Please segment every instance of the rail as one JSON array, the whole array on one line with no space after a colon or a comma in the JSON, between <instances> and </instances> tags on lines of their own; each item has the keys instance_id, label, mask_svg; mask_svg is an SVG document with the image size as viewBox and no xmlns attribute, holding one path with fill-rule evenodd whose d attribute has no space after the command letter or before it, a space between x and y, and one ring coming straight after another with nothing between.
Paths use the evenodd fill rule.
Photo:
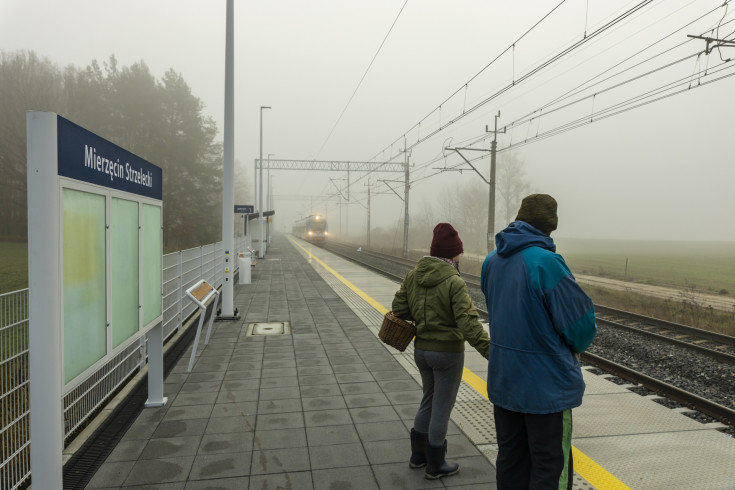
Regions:
<instances>
[{"instance_id":1,"label":"rail","mask_svg":"<svg viewBox=\"0 0 735 490\"><path fill-rule=\"evenodd\" d=\"M28 288L0 295L0 488L10 490L25 487L31 475L30 460L30 412L28 400L29 374L28 309ZM165 343L197 311L196 307L186 296L186 290L202 278L218 288L222 283L222 242L199 247L170 253L163 256L162 267L163 334ZM85 425L146 362L146 339L141 339L140 343L133 343L90 376L76 388L64 396L65 441L69 443ZM245 250L248 239L237 236L235 243L236 250Z\"/></svg>"}]
</instances>

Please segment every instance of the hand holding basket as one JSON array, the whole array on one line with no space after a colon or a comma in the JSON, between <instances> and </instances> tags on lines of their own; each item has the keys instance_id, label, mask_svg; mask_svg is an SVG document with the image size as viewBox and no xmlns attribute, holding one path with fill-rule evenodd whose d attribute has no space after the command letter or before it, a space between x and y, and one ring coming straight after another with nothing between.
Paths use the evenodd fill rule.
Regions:
<instances>
[{"instance_id":1,"label":"hand holding basket","mask_svg":"<svg viewBox=\"0 0 735 490\"><path fill-rule=\"evenodd\" d=\"M414 324L401 319L392 314L392 310L385 314L379 333L380 340L399 351L403 352L411 341L416 335L416 328Z\"/></svg>"}]
</instances>

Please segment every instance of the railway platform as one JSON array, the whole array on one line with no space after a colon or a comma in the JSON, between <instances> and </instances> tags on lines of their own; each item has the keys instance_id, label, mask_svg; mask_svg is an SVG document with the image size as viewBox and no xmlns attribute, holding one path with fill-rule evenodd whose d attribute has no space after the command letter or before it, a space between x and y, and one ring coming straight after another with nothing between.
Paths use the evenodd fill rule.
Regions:
<instances>
[{"instance_id":1,"label":"railway platform","mask_svg":"<svg viewBox=\"0 0 735 490\"><path fill-rule=\"evenodd\" d=\"M495 488L495 438L491 406L485 391L486 361L472 349L467 349L464 377L448 433L448 460L461 464L458 475L434 481L424 480L422 469L411 470L406 463L410 454L409 430L421 396L418 371L414 365L411 345L403 354L382 344L377 336L384 312L389 308L398 284L294 237L276 234L265 258L253 269L252 284L236 286L234 302L242 317L239 321L217 322L208 346L201 346L192 372L186 373L190 352L185 353L165 380L166 407L144 409L85 488L234 489L324 489ZM586 392L583 405L574 411L575 488L718 489L735 488L735 440L715 430L718 424L703 424L585 370Z\"/></svg>"}]
</instances>

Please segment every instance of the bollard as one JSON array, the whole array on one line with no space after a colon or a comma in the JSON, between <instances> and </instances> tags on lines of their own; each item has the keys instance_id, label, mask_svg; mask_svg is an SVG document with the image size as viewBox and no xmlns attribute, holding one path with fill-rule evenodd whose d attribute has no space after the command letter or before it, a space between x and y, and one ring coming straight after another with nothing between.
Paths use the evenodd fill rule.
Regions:
<instances>
[{"instance_id":1,"label":"bollard","mask_svg":"<svg viewBox=\"0 0 735 490\"><path fill-rule=\"evenodd\" d=\"M243 284L251 284L251 255L250 251L239 252L238 260L239 272L239 278L238 283L242 285Z\"/></svg>"}]
</instances>

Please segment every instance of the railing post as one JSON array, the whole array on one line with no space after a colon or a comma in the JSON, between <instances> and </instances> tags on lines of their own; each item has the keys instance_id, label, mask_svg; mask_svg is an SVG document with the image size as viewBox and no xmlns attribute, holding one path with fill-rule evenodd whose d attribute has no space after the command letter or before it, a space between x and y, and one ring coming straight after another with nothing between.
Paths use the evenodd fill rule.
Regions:
<instances>
[{"instance_id":1,"label":"railing post","mask_svg":"<svg viewBox=\"0 0 735 490\"><path fill-rule=\"evenodd\" d=\"M183 256L182 251L178 251L178 261L177 265L178 277L178 292L177 296L178 310L178 319L176 329L179 330L183 325L183 266L182 264L183 260Z\"/></svg>"}]
</instances>

